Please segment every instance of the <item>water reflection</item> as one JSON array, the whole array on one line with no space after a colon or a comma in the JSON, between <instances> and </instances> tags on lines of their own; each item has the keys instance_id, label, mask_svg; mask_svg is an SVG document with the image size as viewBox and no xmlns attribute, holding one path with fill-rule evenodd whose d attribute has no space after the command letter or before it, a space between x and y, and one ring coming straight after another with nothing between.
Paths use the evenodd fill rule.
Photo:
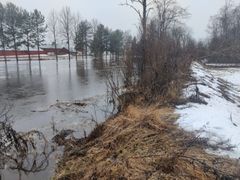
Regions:
<instances>
[{"instance_id":1,"label":"water reflection","mask_svg":"<svg viewBox=\"0 0 240 180\"><path fill-rule=\"evenodd\" d=\"M23 64L19 64L19 62L17 62L12 63L5 63L5 65L1 64L1 68L4 68L5 74L0 74L1 79L0 84L0 88L3 93L4 91L5 98L11 100L22 98L26 98L27 97L32 96L35 94L44 94L45 92L42 79L39 75L32 72L32 65L28 64L27 69L24 68ZM4 79L2 78L5 77Z\"/></svg>"},{"instance_id":2,"label":"water reflection","mask_svg":"<svg viewBox=\"0 0 240 180\"><path fill-rule=\"evenodd\" d=\"M55 61L40 61L10 62L4 63L6 65L0 64L0 68L4 69L4 74L0 73L1 80L0 85L0 89L4 91L6 96L11 97L15 97L22 98L31 97L35 95L44 94L50 95L50 101L62 98L65 99L72 99L77 96L78 98L81 93L78 89L84 89L88 88L95 89L95 92L99 90L99 87L103 87L102 83L104 83L106 70L109 67L113 65L111 62L103 59L96 59L92 60L88 58L89 59L82 59L77 61L73 61L69 62L61 60L59 62ZM83 96L87 96L88 93L85 91ZM3 76L6 80L2 80Z\"/></svg>"},{"instance_id":3,"label":"water reflection","mask_svg":"<svg viewBox=\"0 0 240 180\"><path fill-rule=\"evenodd\" d=\"M42 72L41 65L41 61L39 61L39 74L41 78L42 76Z\"/></svg>"},{"instance_id":4,"label":"water reflection","mask_svg":"<svg viewBox=\"0 0 240 180\"><path fill-rule=\"evenodd\" d=\"M103 69L106 64L106 62L105 64L103 59L93 59L92 64L93 62L93 66L95 70L103 70Z\"/></svg>"},{"instance_id":5,"label":"water reflection","mask_svg":"<svg viewBox=\"0 0 240 180\"><path fill-rule=\"evenodd\" d=\"M8 70L8 65L6 61L5 63L5 73L6 79L7 81L9 77Z\"/></svg>"},{"instance_id":6,"label":"water reflection","mask_svg":"<svg viewBox=\"0 0 240 180\"><path fill-rule=\"evenodd\" d=\"M58 64L58 60L56 63L56 75L58 78L59 71Z\"/></svg>"},{"instance_id":7,"label":"water reflection","mask_svg":"<svg viewBox=\"0 0 240 180\"><path fill-rule=\"evenodd\" d=\"M58 60L58 62L54 60L50 61L32 61L6 62L8 64L0 63L0 92L1 96L0 101L0 106L4 104L7 101L14 105L11 113L14 119L14 128L18 131L28 131L33 129L37 129L44 132L49 139L52 136L51 125L53 118L56 123L56 128L61 129L73 129L81 135L84 135L83 131L90 132L95 125L91 120L93 114L100 123L108 116L108 111L101 111L110 107L109 103L105 100L106 87L105 70L112 65L109 61L103 60L93 60L90 58L86 58L76 61ZM62 110L55 107L56 102L66 102L84 99L89 99L89 101L94 101L94 105L87 106L82 113L72 111ZM51 165L47 170L24 178L25 179L50 179L55 163L55 161L51 161ZM16 179L17 176L11 171L7 171L4 176L8 179Z\"/></svg>"},{"instance_id":8,"label":"water reflection","mask_svg":"<svg viewBox=\"0 0 240 180\"><path fill-rule=\"evenodd\" d=\"M84 83L88 83L88 65L87 60L79 60L81 61L76 61L76 66L77 74L82 82Z\"/></svg>"},{"instance_id":9,"label":"water reflection","mask_svg":"<svg viewBox=\"0 0 240 180\"><path fill-rule=\"evenodd\" d=\"M5 106L0 109L0 145L1 143L0 150L0 170L4 169L4 167L8 166L9 170L17 170L20 180L23 172L26 176L27 174L43 171L48 167L49 163L49 158L52 152L53 152L53 148L48 146L48 143L43 133L39 131L35 130L29 131L25 133L23 132L20 133L16 132L12 125L11 120L11 116L9 115L11 111L11 106ZM7 170L3 170L0 174L0 180L2 174L6 174ZM6 179L17 179L11 176L13 175L8 175Z\"/></svg>"},{"instance_id":10,"label":"water reflection","mask_svg":"<svg viewBox=\"0 0 240 180\"><path fill-rule=\"evenodd\" d=\"M68 86L68 91L69 95L67 96L71 99L74 99L74 97L72 93L71 93L74 89L73 90L72 76L72 72L70 71L72 71L71 67L71 63L69 61L69 72L68 79L68 83L67 88Z\"/></svg>"},{"instance_id":11,"label":"water reflection","mask_svg":"<svg viewBox=\"0 0 240 180\"><path fill-rule=\"evenodd\" d=\"M20 62L16 61L16 65L17 71L16 70L17 74L17 80L19 81L17 81L19 85L20 83L20 76L19 67L19 63Z\"/></svg>"},{"instance_id":12,"label":"water reflection","mask_svg":"<svg viewBox=\"0 0 240 180\"><path fill-rule=\"evenodd\" d=\"M29 76L32 82L32 66L31 68L32 64L31 66L31 61L29 61Z\"/></svg>"}]
</instances>

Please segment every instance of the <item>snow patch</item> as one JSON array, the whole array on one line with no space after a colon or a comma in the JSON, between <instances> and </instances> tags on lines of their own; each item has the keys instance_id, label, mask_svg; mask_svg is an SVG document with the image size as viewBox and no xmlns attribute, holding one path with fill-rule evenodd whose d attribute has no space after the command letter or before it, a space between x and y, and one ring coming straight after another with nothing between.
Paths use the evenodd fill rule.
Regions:
<instances>
[{"instance_id":1,"label":"snow patch","mask_svg":"<svg viewBox=\"0 0 240 180\"><path fill-rule=\"evenodd\" d=\"M240 158L240 90L240 82L236 85L236 79L240 77L240 69L236 70L235 74L231 74L227 71L221 70L221 74L219 71L204 68L201 64L194 62L192 65L193 76L197 82L189 83L187 87L184 91L184 96L187 98L196 94L196 88L199 92L199 95L203 100L207 102L207 105L194 103L189 103L186 105L177 106L176 110L180 117L178 120L178 123L184 130L198 132L201 137L205 137L209 138L210 142L214 143L223 142L228 142L230 145L235 146L231 152L226 152L220 151L224 155L228 155L234 158ZM228 75L224 77L224 73Z\"/></svg>"}]
</instances>

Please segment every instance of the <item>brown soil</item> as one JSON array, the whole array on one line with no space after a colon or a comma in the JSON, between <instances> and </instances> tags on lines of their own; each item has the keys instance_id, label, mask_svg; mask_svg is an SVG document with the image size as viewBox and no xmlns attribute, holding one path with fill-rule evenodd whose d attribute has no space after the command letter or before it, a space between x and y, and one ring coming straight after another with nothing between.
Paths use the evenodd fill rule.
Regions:
<instances>
[{"instance_id":1,"label":"brown soil","mask_svg":"<svg viewBox=\"0 0 240 180\"><path fill-rule=\"evenodd\" d=\"M56 174L55 179L61 180L66 179L158 179L239 179L240 170L239 161L208 154L204 150L207 144L205 140L196 137L192 134L185 132L176 125L177 116L172 108L143 107L129 106L126 110L115 117L108 120L103 124L98 126L90 135L89 137L78 141L70 141L66 144L64 157L59 164Z\"/></svg>"}]
</instances>

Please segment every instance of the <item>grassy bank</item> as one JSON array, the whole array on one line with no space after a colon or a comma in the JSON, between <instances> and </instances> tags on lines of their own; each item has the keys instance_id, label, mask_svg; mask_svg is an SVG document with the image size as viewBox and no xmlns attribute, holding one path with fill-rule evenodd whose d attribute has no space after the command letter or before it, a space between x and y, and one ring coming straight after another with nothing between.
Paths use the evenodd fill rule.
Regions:
<instances>
[{"instance_id":1,"label":"grassy bank","mask_svg":"<svg viewBox=\"0 0 240 180\"><path fill-rule=\"evenodd\" d=\"M148 107L130 106L115 117L107 120L104 124L98 126L87 138L76 141L70 141L66 144L64 157L59 164L54 179L146 179L207 179L236 178L240 172L236 161L208 154L203 150L206 148L212 148L205 139L201 139L196 137L192 134L185 132L178 127L175 122L178 117L172 108L166 107L158 107L154 106Z\"/></svg>"}]
</instances>

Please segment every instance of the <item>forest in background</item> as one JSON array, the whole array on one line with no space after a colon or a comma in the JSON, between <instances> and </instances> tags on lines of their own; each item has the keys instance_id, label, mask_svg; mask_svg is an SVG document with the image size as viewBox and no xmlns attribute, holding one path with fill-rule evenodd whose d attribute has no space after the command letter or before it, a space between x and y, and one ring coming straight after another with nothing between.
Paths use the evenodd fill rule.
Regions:
<instances>
[{"instance_id":1,"label":"forest in background","mask_svg":"<svg viewBox=\"0 0 240 180\"><path fill-rule=\"evenodd\" d=\"M57 52L57 48L67 47L70 61L72 55L76 54L76 59L79 52L82 56L86 56L91 53L95 56L103 56L104 53L109 54L117 58L122 55L124 44L130 37L129 33L118 30L112 30L95 20L90 21L83 19L81 19L79 14L74 14L69 7L65 7L59 12L52 10L49 15L48 19L45 18L40 11L36 9L31 12L28 11L11 3L4 4L0 3L0 46L2 51L13 50L15 51L16 60L18 61L18 57L17 50L26 50L29 55L28 59L31 60L30 53L31 49L37 49L39 51L49 43L55 50ZM40 61L40 53L38 53L38 58ZM58 54L56 53L56 58L58 61ZM3 59L7 60L6 55Z\"/></svg>"}]
</instances>

